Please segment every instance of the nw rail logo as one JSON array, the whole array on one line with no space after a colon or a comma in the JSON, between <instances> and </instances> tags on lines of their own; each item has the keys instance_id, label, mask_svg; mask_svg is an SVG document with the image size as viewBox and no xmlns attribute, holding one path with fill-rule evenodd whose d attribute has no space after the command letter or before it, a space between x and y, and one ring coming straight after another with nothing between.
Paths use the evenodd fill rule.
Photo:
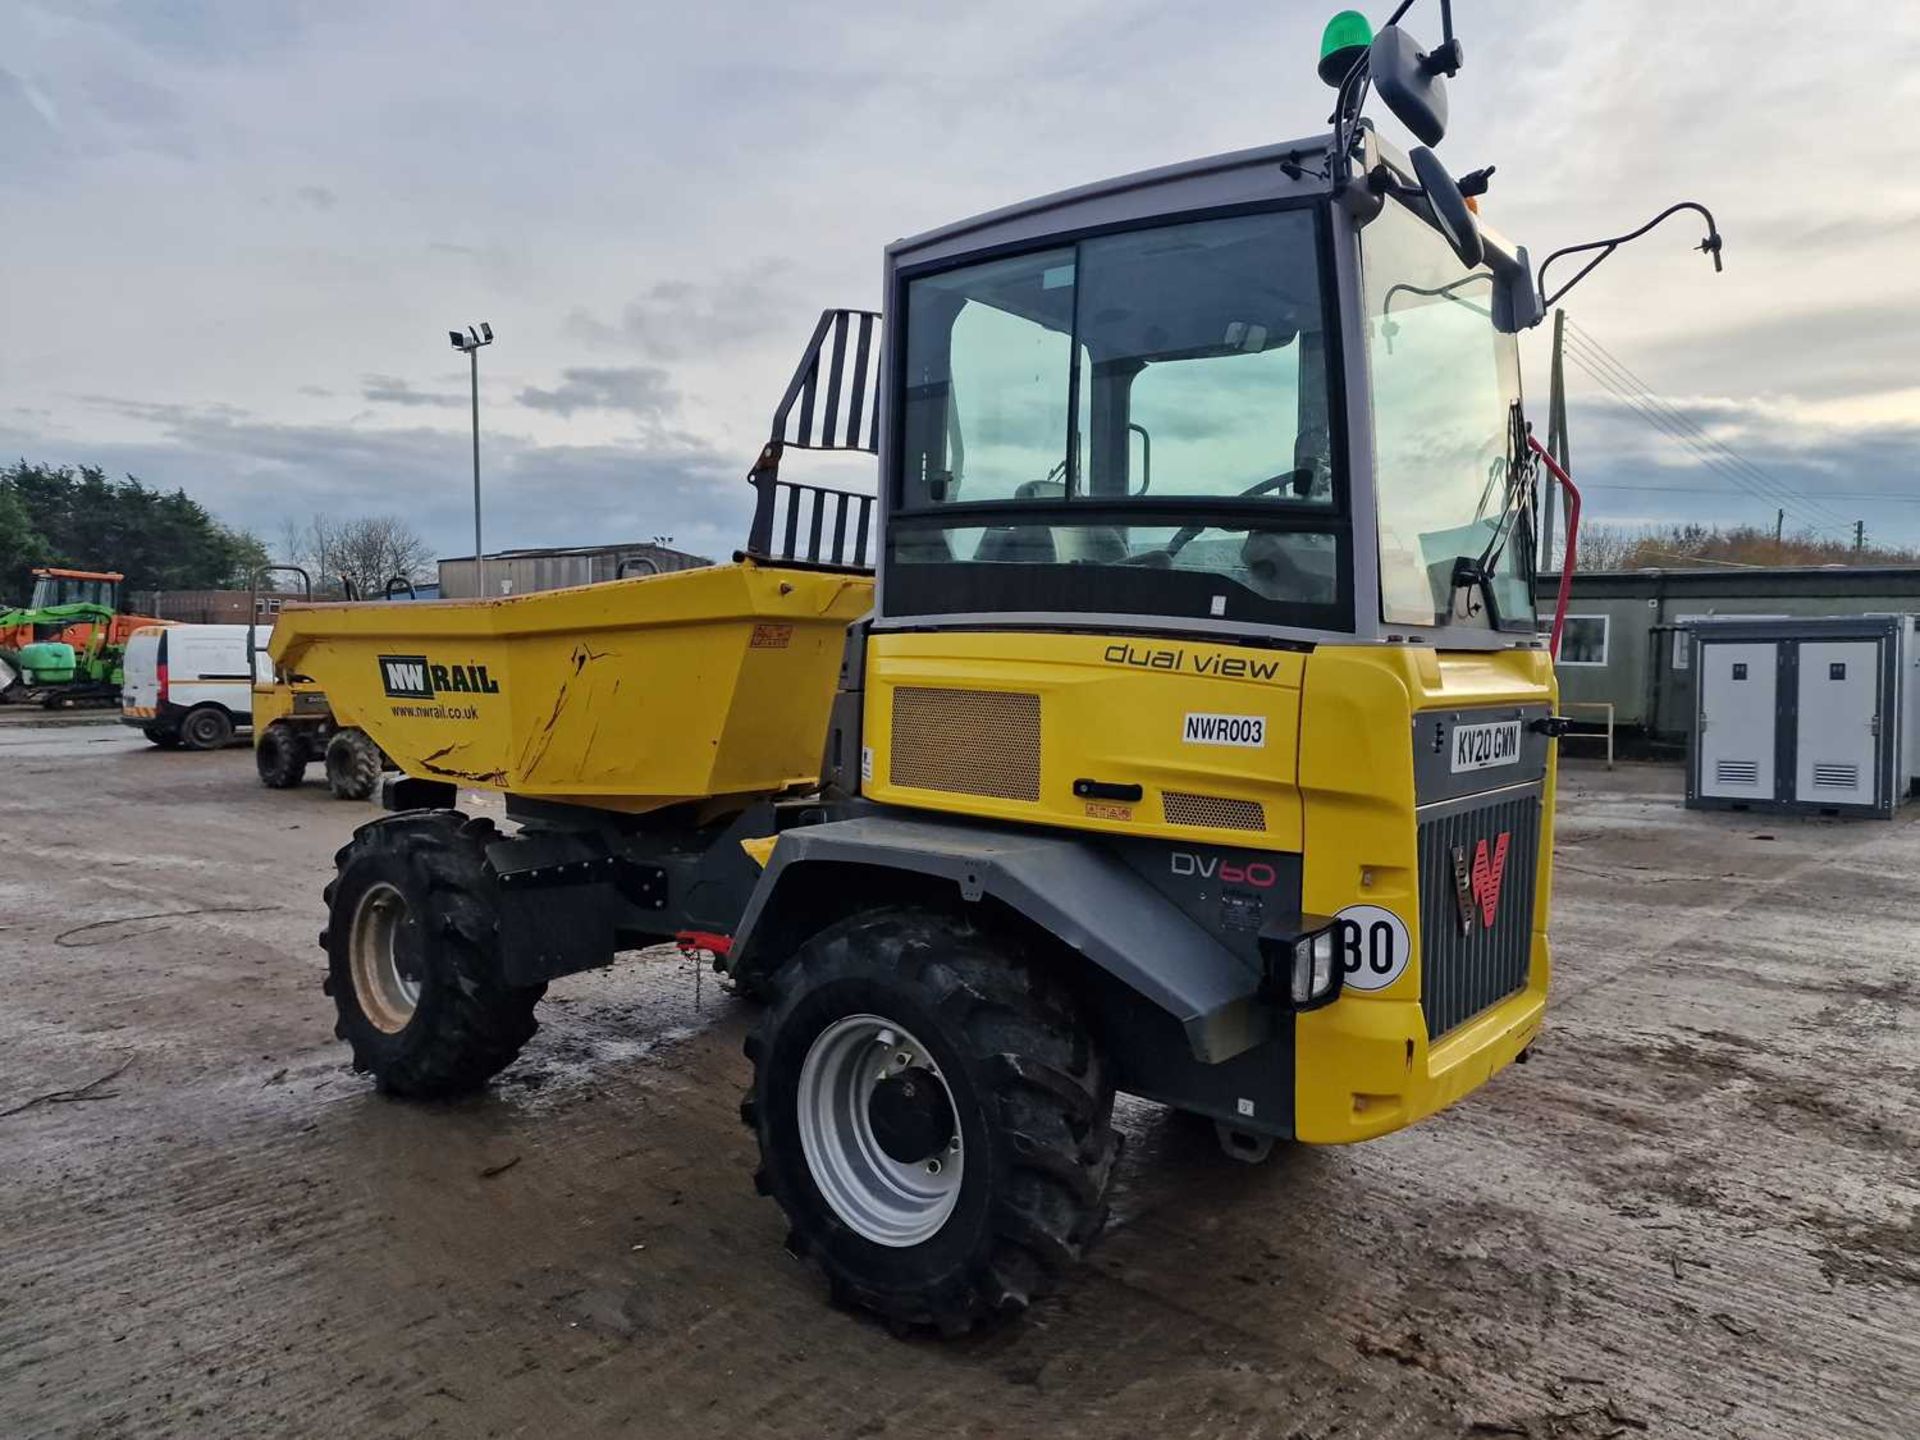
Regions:
<instances>
[{"instance_id":1,"label":"nw rail logo","mask_svg":"<svg viewBox=\"0 0 1920 1440\"><path fill-rule=\"evenodd\" d=\"M490 677L485 665L433 663L421 655L383 655L378 658L385 693L390 697L412 699L431 699L448 694L500 694L500 684Z\"/></svg>"},{"instance_id":2,"label":"nw rail logo","mask_svg":"<svg viewBox=\"0 0 1920 1440\"><path fill-rule=\"evenodd\" d=\"M1510 846L1510 832L1501 832L1491 844L1484 838L1478 841L1470 865L1465 845L1454 845L1452 855L1460 933L1465 936L1473 930L1476 908L1483 929L1492 929L1497 917L1506 860Z\"/></svg>"}]
</instances>

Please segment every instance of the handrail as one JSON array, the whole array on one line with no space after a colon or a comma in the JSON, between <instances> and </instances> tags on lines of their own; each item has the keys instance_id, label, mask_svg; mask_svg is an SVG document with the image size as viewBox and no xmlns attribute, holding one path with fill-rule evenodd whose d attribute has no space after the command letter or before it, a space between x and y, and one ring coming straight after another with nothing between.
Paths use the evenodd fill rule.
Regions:
<instances>
[{"instance_id":1,"label":"handrail","mask_svg":"<svg viewBox=\"0 0 1920 1440\"><path fill-rule=\"evenodd\" d=\"M249 687L257 683L256 656L257 649L256 632L259 607L259 583L264 576L271 573L290 573L299 575L303 583L303 598L310 602L312 597L312 583L310 573L296 564L270 564L254 568L250 573L250 597L247 644L246 648Z\"/></svg>"},{"instance_id":2,"label":"handrail","mask_svg":"<svg viewBox=\"0 0 1920 1440\"><path fill-rule=\"evenodd\" d=\"M662 568L656 560L647 556L626 556L617 561L615 580L625 579L630 566L644 565L648 567L646 574L655 575L662 573Z\"/></svg>"},{"instance_id":3,"label":"handrail","mask_svg":"<svg viewBox=\"0 0 1920 1440\"><path fill-rule=\"evenodd\" d=\"M773 416L770 435L747 477L758 494L744 557L790 565L847 570L872 570L867 548L873 531L875 496L782 480L779 471L786 448L877 452L880 403L880 314L870 311L829 308L822 313ZM804 541L799 527L810 504ZM826 528L830 511L831 541Z\"/></svg>"},{"instance_id":4,"label":"handrail","mask_svg":"<svg viewBox=\"0 0 1920 1440\"><path fill-rule=\"evenodd\" d=\"M1566 613L1570 600L1571 584L1577 560L1577 541L1581 504L1580 492L1570 476L1535 436L1528 434L1528 444L1572 499L1568 512L1564 558L1561 567L1560 584L1550 639L1550 654L1557 661L1560 650Z\"/></svg>"},{"instance_id":5,"label":"handrail","mask_svg":"<svg viewBox=\"0 0 1920 1440\"><path fill-rule=\"evenodd\" d=\"M418 596L413 583L409 577L397 574L388 579L384 588L384 598L390 601L394 598L396 586L404 587L408 600L417 600Z\"/></svg>"},{"instance_id":6,"label":"handrail","mask_svg":"<svg viewBox=\"0 0 1920 1440\"><path fill-rule=\"evenodd\" d=\"M770 442L749 480L757 490L756 506L745 554L756 560L830 568L872 570L868 554L876 496L778 479L778 441ZM803 514L808 518L805 534L800 531ZM784 500L784 525L779 522ZM831 510L831 532L826 529Z\"/></svg>"}]
</instances>

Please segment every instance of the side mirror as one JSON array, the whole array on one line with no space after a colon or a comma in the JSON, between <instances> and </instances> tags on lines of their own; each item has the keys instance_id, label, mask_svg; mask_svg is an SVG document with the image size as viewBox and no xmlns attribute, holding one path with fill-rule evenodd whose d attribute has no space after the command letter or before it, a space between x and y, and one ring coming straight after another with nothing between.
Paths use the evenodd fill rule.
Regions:
<instances>
[{"instance_id":1,"label":"side mirror","mask_svg":"<svg viewBox=\"0 0 1920 1440\"><path fill-rule=\"evenodd\" d=\"M1459 42L1452 41L1430 56L1406 30L1391 24L1380 31L1370 46L1369 67L1374 87L1387 107L1425 146L1439 145L1447 132L1448 106L1444 76L1459 67Z\"/></svg>"},{"instance_id":2,"label":"side mirror","mask_svg":"<svg viewBox=\"0 0 1920 1440\"><path fill-rule=\"evenodd\" d=\"M1479 266L1485 258L1485 246L1477 221L1458 185L1433 150L1423 146L1413 148L1409 156L1412 167L1431 208L1435 221L1462 264L1470 269Z\"/></svg>"}]
</instances>

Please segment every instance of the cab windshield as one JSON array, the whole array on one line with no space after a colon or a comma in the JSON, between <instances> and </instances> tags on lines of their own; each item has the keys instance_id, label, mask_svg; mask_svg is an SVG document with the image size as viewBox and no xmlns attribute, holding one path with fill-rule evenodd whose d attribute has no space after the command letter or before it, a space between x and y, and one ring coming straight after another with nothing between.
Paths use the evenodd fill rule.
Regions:
<instances>
[{"instance_id":1,"label":"cab windshield","mask_svg":"<svg viewBox=\"0 0 1920 1440\"><path fill-rule=\"evenodd\" d=\"M1534 629L1532 499L1525 458L1516 338L1495 330L1491 315L1494 278L1485 268L1467 271L1437 231L1395 199L1360 234L1368 323L1367 348L1371 380L1382 619L1390 624L1471 626L1531 633Z\"/></svg>"},{"instance_id":2,"label":"cab windshield","mask_svg":"<svg viewBox=\"0 0 1920 1440\"><path fill-rule=\"evenodd\" d=\"M82 603L111 607L115 599L113 582L108 580L56 575L41 575L36 580L28 608L39 609Z\"/></svg>"},{"instance_id":3,"label":"cab windshield","mask_svg":"<svg viewBox=\"0 0 1920 1440\"><path fill-rule=\"evenodd\" d=\"M888 523L888 609L897 613L1064 611L1161 615L1331 627L1345 610L1346 496L1330 420L1328 343L1319 226L1311 210L1292 209L1152 227L923 275L905 285L901 421L894 511Z\"/></svg>"}]
</instances>

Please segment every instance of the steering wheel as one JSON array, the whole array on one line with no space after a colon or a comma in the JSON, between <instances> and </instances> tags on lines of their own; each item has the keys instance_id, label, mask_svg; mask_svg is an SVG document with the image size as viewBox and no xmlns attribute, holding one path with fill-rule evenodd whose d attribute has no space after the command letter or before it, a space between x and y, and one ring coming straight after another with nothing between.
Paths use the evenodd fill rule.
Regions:
<instances>
[{"instance_id":1,"label":"steering wheel","mask_svg":"<svg viewBox=\"0 0 1920 1440\"><path fill-rule=\"evenodd\" d=\"M1311 466L1303 466L1290 471L1268 477L1239 493L1242 498L1257 497L1288 486L1294 488L1297 494L1304 495L1315 478L1315 469ZM1191 524L1181 528L1169 541L1163 553L1171 560L1207 527L1202 524Z\"/></svg>"}]
</instances>

